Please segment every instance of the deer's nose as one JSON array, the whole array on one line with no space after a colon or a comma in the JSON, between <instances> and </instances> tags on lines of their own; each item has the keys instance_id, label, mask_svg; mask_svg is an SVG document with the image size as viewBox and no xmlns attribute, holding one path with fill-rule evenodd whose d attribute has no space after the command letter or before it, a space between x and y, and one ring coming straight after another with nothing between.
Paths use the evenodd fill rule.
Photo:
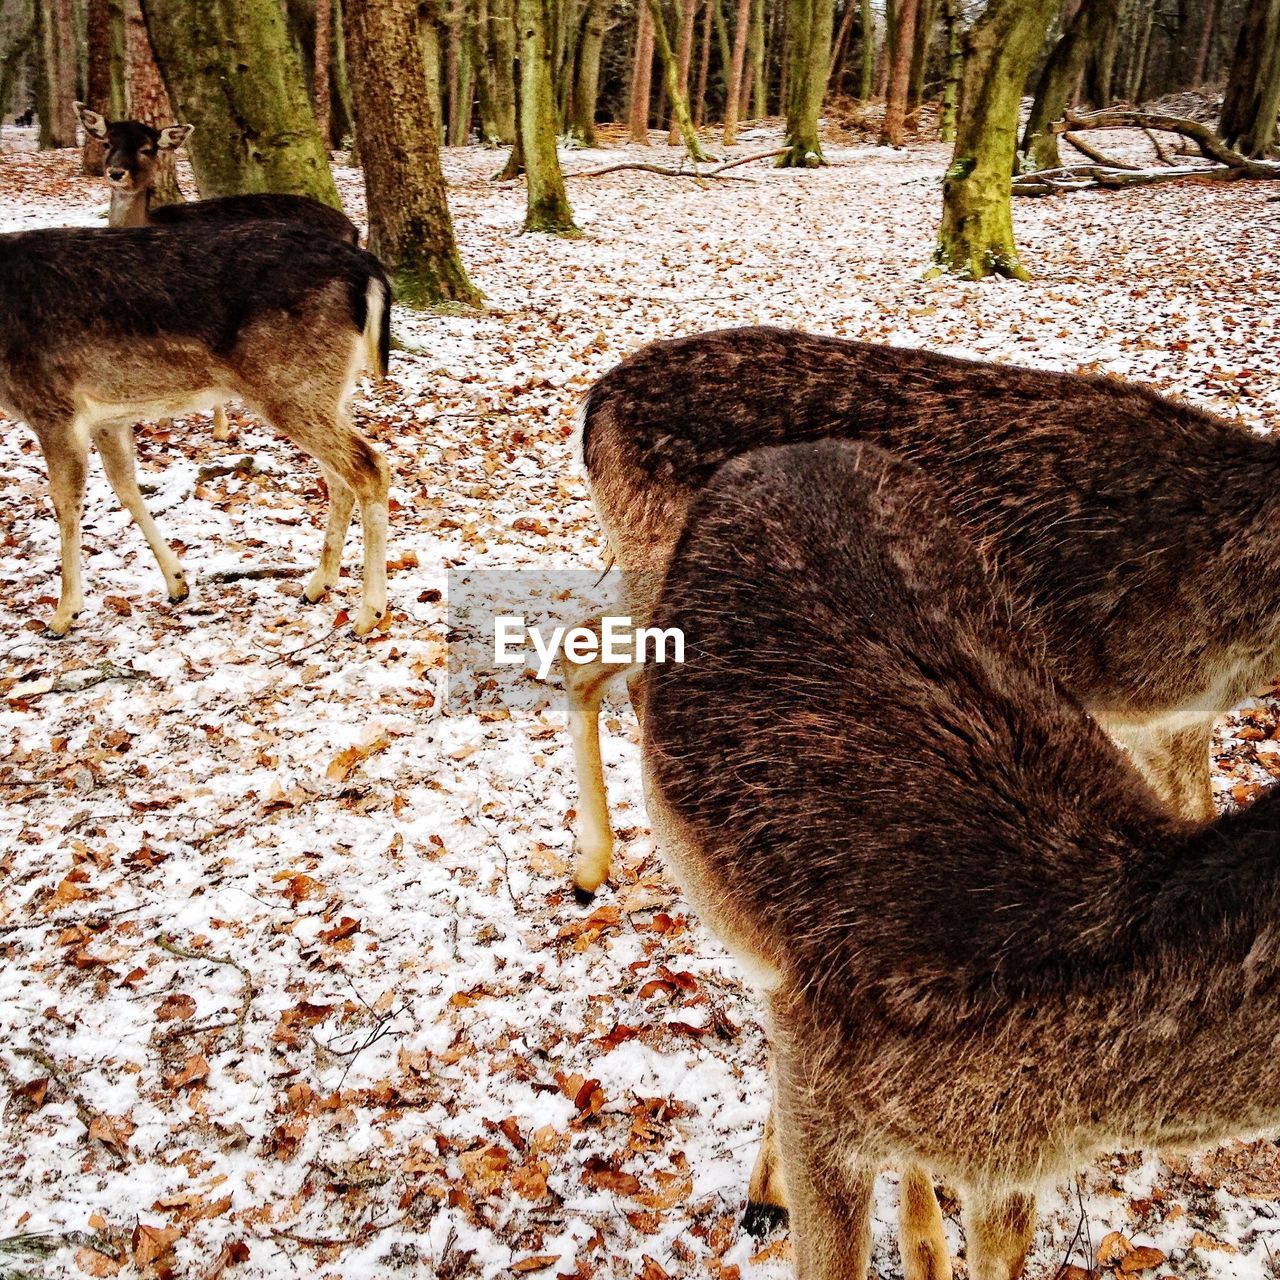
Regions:
<instances>
[{"instance_id":1,"label":"deer's nose","mask_svg":"<svg viewBox=\"0 0 1280 1280\"><path fill-rule=\"evenodd\" d=\"M109 177L114 181L118 181L122 179L126 176L126 171L123 169L118 169L114 168L109 171Z\"/></svg>"}]
</instances>

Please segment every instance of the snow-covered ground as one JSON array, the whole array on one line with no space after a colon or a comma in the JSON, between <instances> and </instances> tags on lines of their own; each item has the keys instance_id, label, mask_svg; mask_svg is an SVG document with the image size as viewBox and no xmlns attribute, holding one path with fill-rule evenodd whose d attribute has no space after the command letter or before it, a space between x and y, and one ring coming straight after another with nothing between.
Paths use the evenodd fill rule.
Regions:
<instances>
[{"instance_id":1,"label":"snow-covered ground","mask_svg":"<svg viewBox=\"0 0 1280 1280\"><path fill-rule=\"evenodd\" d=\"M52 643L40 630L57 594L56 532L38 449L25 427L8 428L0 450L0 1231L4 1275L326 1276L784 1276L789 1268L786 1236L753 1242L736 1225L766 1106L765 1039L738 972L681 900L653 849L639 796L635 722L619 700L606 709L606 747L620 846L614 885L586 912L566 892L573 786L558 689L509 676L489 685L464 667L446 692L447 640L468 630L460 595L544 590L549 569L574 587L604 556L571 448L578 397L596 376L651 338L760 321L1061 369L1109 372L1152 384L1260 429L1279 415L1280 209L1258 185L1175 186L1018 204L1016 225L1033 283L925 281L947 149L923 144L904 151L837 147L821 172L778 172L757 163L714 185L631 172L569 181L581 239L522 236L523 191L488 181L501 158L474 148L445 156L464 262L489 301L484 315L398 315L397 329L420 353L395 355L390 379L361 388L357 417L394 466L390 632L362 644L340 623L358 599L358 572L319 607L300 602L302 582L318 557L325 506L315 466L242 414L237 443L217 447L203 418L139 431L149 501L196 584L186 605L169 606L151 556L98 473L91 478L85 526L87 613L69 639ZM1108 1231L1163 1253L1156 1275L1266 1276L1280 1242L1280 1148L1263 1141L1189 1159L1120 1153L1046 1196L1030 1276L1051 1278L1065 1261L1084 1268ZM107 201L71 155L12 150L0 160L0 229L100 222ZM1276 706L1259 701L1226 727L1218 783L1243 798L1280 768ZM892 1174L877 1195L876 1271L898 1276ZM336 169L350 212L364 215L359 174ZM618 160L617 150L565 154L571 172ZM742 155L774 144L776 129L744 135Z\"/></svg>"}]
</instances>

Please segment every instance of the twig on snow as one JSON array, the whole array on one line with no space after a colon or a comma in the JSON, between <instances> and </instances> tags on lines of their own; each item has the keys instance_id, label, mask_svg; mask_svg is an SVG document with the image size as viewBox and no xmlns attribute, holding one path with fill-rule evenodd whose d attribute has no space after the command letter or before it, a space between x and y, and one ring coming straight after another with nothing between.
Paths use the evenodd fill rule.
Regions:
<instances>
[{"instance_id":1,"label":"twig on snow","mask_svg":"<svg viewBox=\"0 0 1280 1280\"><path fill-rule=\"evenodd\" d=\"M658 165L650 162L630 161L595 169L568 173L565 177L594 177L625 171L652 172L663 176L686 177L701 180L720 177L732 169L760 160L773 158L786 153L786 148L755 154L719 164L709 169L699 170L695 164L693 168L686 168L683 163L678 167ZM736 180L747 180L739 176Z\"/></svg>"},{"instance_id":2,"label":"twig on snow","mask_svg":"<svg viewBox=\"0 0 1280 1280\"><path fill-rule=\"evenodd\" d=\"M160 1039L172 1039L184 1035L197 1035L235 1029L237 1042L243 1043L244 1029L256 989L252 974L244 965L230 957L194 951L180 947L166 935L160 933L154 940L155 945L176 957L235 968L243 979L240 1010L233 1019L218 1024L181 1028L163 1035Z\"/></svg>"}]
</instances>

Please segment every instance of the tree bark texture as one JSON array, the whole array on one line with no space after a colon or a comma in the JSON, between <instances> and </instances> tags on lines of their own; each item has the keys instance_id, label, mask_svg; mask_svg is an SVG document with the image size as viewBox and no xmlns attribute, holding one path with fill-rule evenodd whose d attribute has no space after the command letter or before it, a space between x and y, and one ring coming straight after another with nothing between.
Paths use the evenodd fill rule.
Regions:
<instances>
[{"instance_id":1,"label":"tree bark texture","mask_svg":"<svg viewBox=\"0 0 1280 1280\"><path fill-rule=\"evenodd\" d=\"M527 197L525 231L577 235L566 193L556 148L556 106L552 79L547 0L518 0L518 17L521 77L519 110L521 139L526 173Z\"/></svg>"},{"instance_id":2,"label":"tree bark texture","mask_svg":"<svg viewBox=\"0 0 1280 1280\"><path fill-rule=\"evenodd\" d=\"M787 102L786 150L777 163L779 167L817 167L823 163L819 126L833 35L834 15L834 0L790 0L789 92Z\"/></svg>"},{"instance_id":3,"label":"tree bark texture","mask_svg":"<svg viewBox=\"0 0 1280 1280\"><path fill-rule=\"evenodd\" d=\"M913 53L917 30L917 18L920 0L899 0L890 52L890 67L883 128L880 141L882 145L901 147L903 139Z\"/></svg>"}]
</instances>

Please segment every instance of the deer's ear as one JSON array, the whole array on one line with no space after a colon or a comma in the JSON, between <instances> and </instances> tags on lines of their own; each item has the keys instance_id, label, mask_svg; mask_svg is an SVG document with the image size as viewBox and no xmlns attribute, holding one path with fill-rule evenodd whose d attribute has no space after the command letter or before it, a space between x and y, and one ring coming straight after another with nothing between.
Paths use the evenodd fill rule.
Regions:
<instances>
[{"instance_id":1,"label":"deer's ear","mask_svg":"<svg viewBox=\"0 0 1280 1280\"><path fill-rule=\"evenodd\" d=\"M159 132L158 145L160 149L177 149L182 145L193 130L194 126L187 124L178 124L164 127Z\"/></svg>"},{"instance_id":2,"label":"deer's ear","mask_svg":"<svg viewBox=\"0 0 1280 1280\"><path fill-rule=\"evenodd\" d=\"M89 135L100 140L105 140L107 136L107 122L102 115L88 108L83 103L75 102L74 108L78 117L86 131Z\"/></svg>"}]
</instances>

